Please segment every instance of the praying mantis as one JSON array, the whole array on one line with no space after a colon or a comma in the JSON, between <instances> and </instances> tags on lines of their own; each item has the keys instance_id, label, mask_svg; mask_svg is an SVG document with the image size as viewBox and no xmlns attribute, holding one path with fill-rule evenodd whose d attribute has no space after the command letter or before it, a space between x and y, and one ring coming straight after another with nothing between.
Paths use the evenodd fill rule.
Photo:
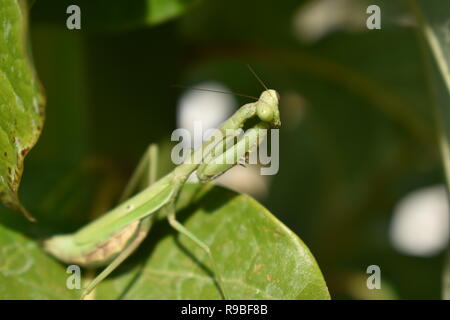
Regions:
<instances>
[{"instance_id":1,"label":"praying mantis","mask_svg":"<svg viewBox=\"0 0 450 320\"><path fill-rule=\"evenodd\" d=\"M150 145L131 177L120 198L119 205L74 233L54 236L44 241L44 250L63 262L88 267L107 266L87 285L82 294L82 299L136 250L147 235L152 225L157 219L166 218L172 227L202 248L211 261L213 274L223 297L227 298L225 287L214 261L211 251L205 243L181 224L176 218L175 203L180 192L190 175L196 172L199 182L207 182L226 172L258 147L270 129L280 128L281 124L278 106L279 96L276 91L266 87L257 101L243 105L229 118L218 127L219 136L212 137L204 142L202 147L188 153L186 160L165 176L156 181L156 169L157 149L156 145ZM250 126L239 140L236 141L233 131ZM221 158L235 159L231 161L216 161ZM143 190L139 189L144 184Z\"/></svg>"}]
</instances>

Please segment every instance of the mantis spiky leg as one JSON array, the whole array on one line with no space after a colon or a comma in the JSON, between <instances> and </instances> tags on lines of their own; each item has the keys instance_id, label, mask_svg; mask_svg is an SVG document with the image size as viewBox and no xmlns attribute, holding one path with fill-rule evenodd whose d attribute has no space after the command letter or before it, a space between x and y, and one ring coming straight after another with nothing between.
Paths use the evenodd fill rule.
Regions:
<instances>
[{"instance_id":1,"label":"mantis spiky leg","mask_svg":"<svg viewBox=\"0 0 450 320\"><path fill-rule=\"evenodd\" d=\"M132 175L123 192L121 199L126 199L137 189L141 187L143 182L146 183L143 187L149 186L156 181L158 153L157 145L151 143ZM136 236L120 254L99 274L90 282L88 286L83 292L80 299L83 299L104 279L110 274L126 259L131 255L145 238L152 224L153 215L140 220L138 228L135 232Z\"/></svg>"}]
</instances>

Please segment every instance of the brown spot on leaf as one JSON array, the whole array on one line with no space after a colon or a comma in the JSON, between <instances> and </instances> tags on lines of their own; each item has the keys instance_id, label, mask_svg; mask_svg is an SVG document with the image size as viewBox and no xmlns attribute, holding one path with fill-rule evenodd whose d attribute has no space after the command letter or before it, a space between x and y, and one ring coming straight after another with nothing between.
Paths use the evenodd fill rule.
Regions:
<instances>
[{"instance_id":1,"label":"brown spot on leaf","mask_svg":"<svg viewBox=\"0 0 450 320\"><path fill-rule=\"evenodd\" d=\"M26 147L21 150L21 154L24 158L25 157L27 153L28 153L30 149L29 147Z\"/></svg>"},{"instance_id":2,"label":"brown spot on leaf","mask_svg":"<svg viewBox=\"0 0 450 320\"><path fill-rule=\"evenodd\" d=\"M253 269L253 272L256 273L257 273L261 270L262 266L261 264L256 264Z\"/></svg>"},{"instance_id":3,"label":"brown spot on leaf","mask_svg":"<svg viewBox=\"0 0 450 320\"><path fill-rule=\"evenodd\" d=\"M266 278L267 278L268 281L271 281L272 279L272 275L271 274L267 274Z\"/></svg>"}]
</instances>

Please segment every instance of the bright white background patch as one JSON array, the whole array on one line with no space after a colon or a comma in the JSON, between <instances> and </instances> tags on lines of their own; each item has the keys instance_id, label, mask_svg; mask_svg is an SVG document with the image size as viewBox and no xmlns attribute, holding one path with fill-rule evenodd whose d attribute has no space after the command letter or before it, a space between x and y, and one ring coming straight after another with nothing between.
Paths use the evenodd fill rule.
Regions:
<instances>
[{"instance_id":1,"label":"bright white background patch","mask_svg":"<svg viewBox=\"0 0 450 320\"><path fill-rule=\"evenodd\" d=\"M424 188L414 191L404 197L396 206L392 219L390 229L390 237L392 245L399 251L403 253L418 256L426 257L434 255L446 248L449 237L449 214L448 199L445 186L441 185Z\"/></svg>"},{"instance_id":2,"label":"bright white background patch","mask_svg":"<svg viewBox=\"0 0 450 320\"><path fill-rule=\"evenodd\" d=\"M358 0L316 0L307 2L298 9L294 16L293 21L294 32L300 40L308 42L314 42L319 40L330 33L340 29L351 30L363 30L365 19L365 5Z\"/></svg>"},{"instance_id":3,"label":"bright white background patch","mask_svg":"<svg viewBox=\"0 0 450 320\"><path fill-rule=\"evenodd\" d=\"M237 107L237 103L235 97L230 94L225 94L213 92L193 90L187 90L181 97L177 109L177 126L180 128L185 128L191 132L192 137L194 137L194 122L201 121L203 130L216 127L230 116L231 116ZM223 91L229 91L229 89L220 83L214 82L206 82L195 85L193 87ZM193 146L197 147L201 145L201 141L195 141Z\"/></svg>"}]
</instances>

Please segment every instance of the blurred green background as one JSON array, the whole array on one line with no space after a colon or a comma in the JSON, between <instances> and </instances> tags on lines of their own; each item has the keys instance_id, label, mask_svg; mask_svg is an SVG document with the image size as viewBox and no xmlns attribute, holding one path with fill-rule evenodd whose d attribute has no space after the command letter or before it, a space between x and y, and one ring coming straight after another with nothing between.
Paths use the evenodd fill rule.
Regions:
<instances>
[{"instance_id":1,"label":"blurred green background","mask_svg":"<svg viewBox=\"0 0 450 320\"><path fill-rule=\"evenodd\" d=\"M398 298L403 299L437 299L441 297L442 251L425 258L409 255L394 249L389 237L389 228L395 206L403 196L416 189L444 182L435 134L431 101L417 32L407 1L322 0L318 1L286 0L282 1L228 0L128 1L126 11L115 1L61 1L37 0L31 11L30 31L34 62L47 96L46 121L42 136L27 158L21 189L22 200L49 230L72 231L106 208L119 192L136 162L151 141L165 145L162 160L164 171L170 167L169 152L170 133L176 128L176 106L183 91L170 86L174 84L193 85L206 81L216 81L237 92L258 96L263 89L246 68L249 63L267 84L281 93L280 172L268 180L268 193L258 198L268 209L303 239L315 256L334 299ZM82 30L67 30L65 8L72 3L80 5L82 12ZM365 25L367 4L378 4L382 11L382 30L368 30ZM383 289L378 291L365 288L366 268L373 264L381 266ZM150 4L163 7L165 3L176 3L163 18L143 14ZM9 224L20 224L19 217L9 218ZM249 101L244 98L237 98L239 105Z\"/></svg>"}]
</instances>

